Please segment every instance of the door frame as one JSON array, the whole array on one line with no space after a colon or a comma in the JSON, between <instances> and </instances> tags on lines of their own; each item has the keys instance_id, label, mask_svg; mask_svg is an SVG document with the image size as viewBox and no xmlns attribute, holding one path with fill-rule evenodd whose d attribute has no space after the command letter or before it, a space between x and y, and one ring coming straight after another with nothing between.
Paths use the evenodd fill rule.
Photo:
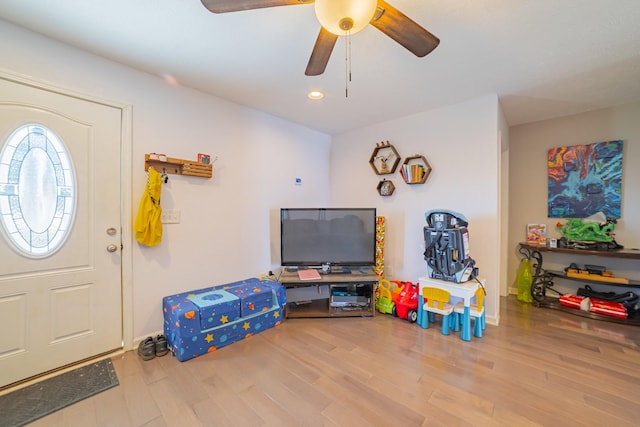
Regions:
<instances>
[{"instance_id":1,"label":"door frame","mask_svg":"<svg viewBox=\"0 0 640 427\"><path fill-rule=\"evenodd\" d=\"M121 237L122 241L121 260L121 286L122 298L121 302L122 324L122 344L124 352L133 349L134 338L133 333L133 296L132 273L133 240L132 225L132 131L132 105L105 99L56 85L50 82L16 73L0 67L0 76L4 79L20 84L95 103L119 109L121 113L121 132L120 155L121 185L120 197L121 211Z\"/></svg>"}]
</instances>

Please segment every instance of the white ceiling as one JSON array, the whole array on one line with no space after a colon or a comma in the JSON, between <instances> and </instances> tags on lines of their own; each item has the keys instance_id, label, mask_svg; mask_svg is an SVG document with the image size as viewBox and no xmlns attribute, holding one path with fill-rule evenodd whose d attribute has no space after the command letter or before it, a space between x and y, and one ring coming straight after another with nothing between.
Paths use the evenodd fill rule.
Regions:
<instances>
[{"instance_id":1,"label":"white ceiling","mask_svg":"<svg viewBox=\"0 0 640 427\"><path fill-rule=\"evenodd\" d=\"M341 37L322 76L306 77L304 71L320 27L315 18L313 5L289 6L213 15L197 0L0 0L0 17L63 42L155 75L171 74L181 84L293 121L329 134L334 134L493 93L498 94L509 126L640 100L640 0L386 0L441 39L439 47L424 58L416 57L370 25L352 37L352 78L345 98L345 44ZM306 91L321 88L327 95L322 101L308 101Z\"/></svg>"}]
</instances>

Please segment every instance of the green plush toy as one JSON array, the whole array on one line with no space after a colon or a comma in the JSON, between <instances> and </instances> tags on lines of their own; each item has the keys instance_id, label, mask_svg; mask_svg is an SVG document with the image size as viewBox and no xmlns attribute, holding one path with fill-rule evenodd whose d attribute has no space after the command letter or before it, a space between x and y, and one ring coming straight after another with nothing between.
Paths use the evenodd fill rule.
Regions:
<instances>
[{"instance_id":1,"label":"green plush toy","mask_svg":"<svg viewBox=\"0 0 640 427\"><path fill-rule=\"evenodd\" d=\"M614 241L614 238L609 234L615 229L615 223L609 222L601 226L600 224L593 222L585 222L581 219L568 219L564 226L560 223L556 224L562 234L568 241L591 242L605 242L609 243Z\"/></svg>"}]
</instances>

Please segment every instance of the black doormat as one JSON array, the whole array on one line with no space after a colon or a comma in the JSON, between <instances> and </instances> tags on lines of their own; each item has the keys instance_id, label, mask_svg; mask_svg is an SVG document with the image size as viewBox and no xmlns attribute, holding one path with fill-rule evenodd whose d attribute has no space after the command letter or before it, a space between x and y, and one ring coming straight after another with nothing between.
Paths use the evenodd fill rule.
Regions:
<instances>
[{"instance_id":1,"label":"black doormat","mask_svg":"<svg viewBox=\"0 0 640 427\"><path fill-rule=\"evenodd\" d=\"M70 371L12 392L0 397L0 425L9 427L22 426L79 401L92 396L120 384L110 359L106 359L101 361Z\"/></svg>"}]
</instances>

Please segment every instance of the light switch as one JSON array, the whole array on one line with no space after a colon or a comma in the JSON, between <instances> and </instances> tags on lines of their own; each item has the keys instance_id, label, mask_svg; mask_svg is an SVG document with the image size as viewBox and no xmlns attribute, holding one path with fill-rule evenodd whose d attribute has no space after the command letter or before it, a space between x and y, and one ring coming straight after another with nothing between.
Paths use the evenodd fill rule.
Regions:
<instances>
[{"instance_id":1,"label":"light switch","mask_svg":"<svg viewBox=\"0 0 640 427\"><path fill-rule=\"evenodd\" d=\"M180 223L180 210L174 209L169 209L167 210L163 210L161 217L161 222L165 224L175 224Z\"/></svg>"}]
</instances>

